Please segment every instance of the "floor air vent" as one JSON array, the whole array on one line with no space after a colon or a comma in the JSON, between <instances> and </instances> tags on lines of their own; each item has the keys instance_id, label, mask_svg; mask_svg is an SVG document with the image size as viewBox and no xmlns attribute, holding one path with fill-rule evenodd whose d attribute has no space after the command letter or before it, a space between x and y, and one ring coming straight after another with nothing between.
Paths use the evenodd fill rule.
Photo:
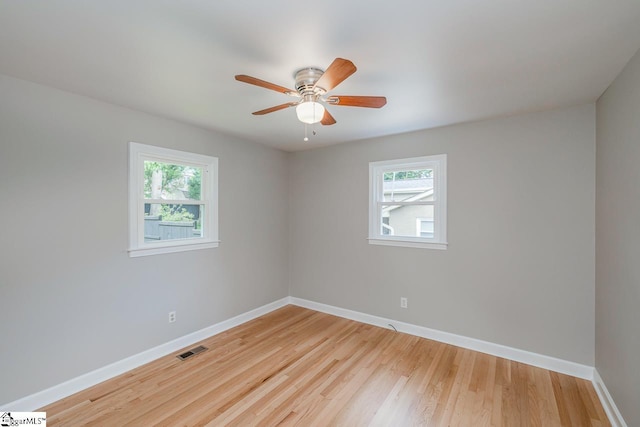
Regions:
<instances>
[{"instance_id":1,"label":"floor air vent","mask_svg":"<svg viewBox=\"0 0 640 427\"><path fill-rule=\"evenodd\" d=\"M183 360L187 359L188 358L204 351L208 349L207 348L203 346L199 346L192 349L177 356L178 359Z\"/></svg>"}]
</instances>

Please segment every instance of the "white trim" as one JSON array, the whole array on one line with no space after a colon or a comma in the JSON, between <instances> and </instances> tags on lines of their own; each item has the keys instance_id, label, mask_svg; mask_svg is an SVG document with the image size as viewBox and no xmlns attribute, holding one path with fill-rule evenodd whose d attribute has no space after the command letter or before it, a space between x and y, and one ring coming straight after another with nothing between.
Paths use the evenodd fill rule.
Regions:
<instances>
[{"instance_id":1,"label":"white trim","mask_svg":"<svg viewBox=\"0 0 640 427\"><path fill-rule=\"evenodd\" d=\"M178 338L150 349L100 368L39 392L5 404L0 404L0 408L17 412L26 411L32 411L54 402L145 364L194 344L198 342L285 306L290 303L290 296L281 299L205 328Z\"/></svg>"},{"instance_id":2,"label":"white trim","mask_svg":"<svg viewBox=\"0 0 640 427\"><path fill-rule=\"evenodd\" d=\"M421 337L496 356L584 379L593 380L593 367L502 345L450 333L367 314L294 297L291 297L291 304L353 320L385 328L389 328L390 323L398 331Z\"/></svg>"},{"instance_id":3,"label":"white trim","mask_svg":"<svg viewBox=\"0 0 640 427\"><path fill-rule=\"evenodd\" d=\"M417 241L412 241L399 238L395 239L387 238L389 239L370 238L366 240L368 240L369 244L391 246L401 247L422 248L435 249L442 250L446 250L449 244L445 242L441 243L432 243Z\"/></svg>"},{"instance_id":4,"label":"white trim","mask_svg":"<svg viewBox=\"0 0 640 427\"><path fill-rule=\"evenodd\" d=\"M403 159L369 162L369 216L368 239L370 244L447 250L447 154L434 155ZM434 205L434 238L399 236L391 236L382 234L380 228L383 206L392 206ZM406 200L397 202L384 201L384 184L383 177L385 172L414 169L433 169L434 186L432 190L434 201L422 202L417 200L425 196L422 194Z\"/></svg>"},{"instance_id":5,"label":"white trim","mask_svg":"<svg viewBox=\"0 0 640 427\"><path fill-rule=\"evenodd\" d=\"M446 154L439 155L428 155L426 156L387 160L372 162L370 163L380 168L385 172L389 172L401 170L430 169L434 167L430 165L424 165L430 162L436 162L441 160L443 155L446 159Z\"/></svg>"},{"instance_id":6,"label":"white trim","mask_svg":"<svg viewBox=\"0 0 640 427\"><path fill-rule=\"evenodd\" d=\"M82 375L47 389L5 404L0 404L1 409L15 411L32 411L42 407L145 364L189 346L290 304L385 328L392 324L398 331L425 338L505 358L592 381L609 419L614 427L628 427L597 371L593 367L471 338L380 317L298 298L289 296L176 339Z\"/></svg>"},{"instance_id":7,"label":"white trim","mask_svg":"<svg viewBox=\"0 0 640 427\"><path fill-rule=\"evenodd\" d=\"M159 247L130 249L128 251L130 257L137 257L179 252L219 247L220 241L191 242L190 240L189 244L158 246Z\"/></svg>"},{"instance_id":8,"label":"white trim","mask_svg":"<svg viewBox=\"0 0 640 427\"><path fill-rule=\"evenodd\" d=\"M128 252L130 257L135 257L218 247L218 158L216 157L142 144L134 142L129 142L129 206L129 245ZM181 204L182 200L167 200L145 199L144 194L144 163L147 159L166 163L170 162L202 168L201 195L200 200L188 200L185 204L201 206L204 213L201 217L203 235L198 238L168 240L161 242L147 243L144 239L144 204L156 201L166 204Z\"/></svg>"},{"instance_id":9,"label":"white trim","mask_svg":"<svg viewBox=\"0 0 640 427\"><path fill-rule=\"evenodd\" d=\"M617 407L612 397L597 370L598 369L594 369L594 375L593 382L595 390L607 415L609 420L613 427L628 427Z\"/></svg>"}]
</instances>

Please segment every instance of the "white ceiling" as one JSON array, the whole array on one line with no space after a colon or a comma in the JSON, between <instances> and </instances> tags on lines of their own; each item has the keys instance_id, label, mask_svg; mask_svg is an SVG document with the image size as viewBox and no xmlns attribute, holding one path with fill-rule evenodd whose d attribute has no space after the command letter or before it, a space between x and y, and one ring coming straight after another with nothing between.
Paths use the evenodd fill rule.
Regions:
<instances>
[{"instance_id":1,"label":"white ceiling","mask_svg":"<svg viewBox=\"0 0 640 427\"><path fill-rule=\"evenodd\" d=\"M357 0L325 0L321 2L238 0L4 0L0 2L0 73L242 137L289 151L517 113L595 102L640 46L640 0ZM246 74L293 89L293 72L307 66L326 68L336 56L352 60L359 70L329 93L335 95L384 95L389 101L381 110L338 106L328 107L338 123L332 126L317 126L317 135L308 142L302 142L304 129L292 108L256 117L251 112L293 100L283 94L235 81L234 74Z\"/></svg>"}]
</instances>

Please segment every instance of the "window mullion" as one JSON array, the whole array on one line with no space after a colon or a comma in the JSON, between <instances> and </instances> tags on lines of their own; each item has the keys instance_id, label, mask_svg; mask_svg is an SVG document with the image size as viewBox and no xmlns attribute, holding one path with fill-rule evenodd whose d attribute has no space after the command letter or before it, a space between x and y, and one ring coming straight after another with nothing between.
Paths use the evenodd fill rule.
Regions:
<instances>
[{"instance_id":1,"label":"window mullion","mask_svg":"<svg viewBox=\"0 0 640 427\"><path fill-rule=\"evenodd\" d=\"M149 204L159 204L182 205L201 205L206 203L206 200L179 199L152 199L144 198L142 202Z\"/></svg>"},{"instance_id":2,"label":"window mullion","mask_svg":"<svg viewBox=\"0 0 640 427\"><path fill-rule=\"evenodd\" d=\"M384 204L382 205L396 206L400 205L401 206L407 206L418 205L425 206L423 205L429 206L433 206L437 205L437 201L414 201L410 202L402 201L380 201L379 203Z\"/></svg>"}]
</instances>

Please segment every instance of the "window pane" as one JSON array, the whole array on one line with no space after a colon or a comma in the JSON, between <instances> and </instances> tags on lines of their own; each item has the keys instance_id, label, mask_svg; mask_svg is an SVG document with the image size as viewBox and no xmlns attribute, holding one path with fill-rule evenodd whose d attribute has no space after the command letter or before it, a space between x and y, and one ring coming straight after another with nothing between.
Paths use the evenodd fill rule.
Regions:
<instances>
[{"instance_id":1,"label":"window pane","mask_svg":"<svg viewBox=\"0 0 640 427\"><path fill-rule=\"evenodd\" d=\"M389 216L383 216L382 219L382 227L381 234L384 235L391 235L393 230L391 228L389 225Z\"/></svg>"},{"instance_id":2,"label":"window pane","mask_svg":"<svg viewBox=\"0 0 640 427\"><path fill-rule=\"evenodd\" d=\"M434 206L430 205L382 205L381 230L381 235L388 235L408 237L413 237L434 238Z\"/></svg>"},{"instance_id":3,"label":"window pane","mask_svg":"<svg viewBox=\"0 0 640 427\"><path fill-rule=\"evenodd\" d=\"M393 202L394 201L433 201L433 188L434 182L432 169L418 169L416 170L404 170L385 172L383 175L383 201Z\"/></svg>"},{"instance_id":4,"label":"window pane","mask_svg":"<svg viewBox=\"0 0 640 427\"><path fill-rule=\"evenodd\" d=\"M176 164L148 161L144 161L144 190L145 198L173 200L201 200L201 192L202 168Z\"/></svg>"},{"instance_id":5,"label":"window pane","mask_svg":"<svg viewBox=\"0 0 640 427\"><path fill-rule=\"evenodd\" d=\"M168 240L202 238L202 218L204 218L204 206L197 205L155 204L145 204L144 229L144 238L145 242L150 242Z\"/></svg>"},{"instance_id":6,"label":"window pane","mask_svg":"<svg viewBox=\"0 0 640 427\"><path fill-rule=\"evenodd\" d=\"M434 238L434 222L433 218L418 218L416 226L417 227L417 231L421 237L430 238Z\"/></svg>"}]
</instances>

